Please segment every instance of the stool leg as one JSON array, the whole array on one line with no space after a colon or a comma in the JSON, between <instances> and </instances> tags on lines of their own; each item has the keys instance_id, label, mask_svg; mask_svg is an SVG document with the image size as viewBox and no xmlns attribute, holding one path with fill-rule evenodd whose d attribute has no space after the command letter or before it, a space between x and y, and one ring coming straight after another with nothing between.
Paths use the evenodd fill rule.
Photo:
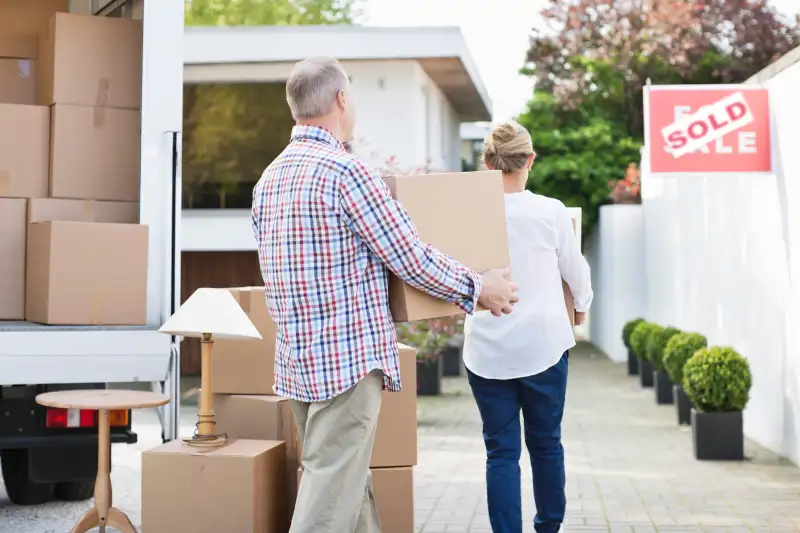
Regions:
<instances>
[{"instance_id":1,"label":"stool leg","mask_svg":"<svg viewBox=\"0 0 800 533\"><path fill-rule=\"evenodd\" d=\"M111 507L108 514L107 523L109 527L113 528L122 533L138 533L129 518L123 512L116 508Z\"/></svg>"},{"instance_id":2,"label":"stool leg","mask_svg":"<svg viewBox=\"0 0 800 533\"><path fill-rule=\"evenodd\" d=\"M96 508L91 508L81 517L72 529L70 533L86 533L96 527L101 526L102 530L102 526Z\"/></svg>"},{"instance_id":3,"label":"stool leg","mask_svg":"<svg viewBox=\"0 0 800 533\"><path fill-rule=\"evenodd\" d=\"M103 409L98 411L98 467L94 493L94 503L102 530L106 524L109 510L111 506L112 496L112 491L110 475L110 459L109 455L110 441L110 422L108 410Z\"/></svg>"}]
</instances>

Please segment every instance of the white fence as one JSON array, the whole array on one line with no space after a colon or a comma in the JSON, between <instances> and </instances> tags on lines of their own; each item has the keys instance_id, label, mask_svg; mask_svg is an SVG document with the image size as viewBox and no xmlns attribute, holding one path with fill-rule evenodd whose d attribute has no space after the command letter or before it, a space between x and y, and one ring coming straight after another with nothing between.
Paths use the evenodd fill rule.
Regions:
<instances>
[{"instance_id":1,"label":"white fence","mask_svg":"<svg viewBox=\"0 0 800 533\"><path fill-rule=\"evenodd\" d=\"M645 275L643 209L638 205L613 205L600 208L600 221L587 246L587 258L591 266L594 298L589 318L590 340L614 361L621 362L626 360L627 354L621 339L622 328L626 321L647 315L647 291Z\"/></svg>"},{"instance_id":2,"label":"white fence","mask_svg":"<svg viewBox=\"0 0 800 533\"><path fill-rule=\"evenodd\" d=\"M796 462L800 461L800 335L794 333L800 326L797 308L800 295L800 243L800 99L800 66L799 62L768 79L755 79L769 88L776 137L777 175L752 177L742 176L652 178L647 175L647 161L643 161L642 187L648 320L706 334L711 344L732 346L749 359L753 374L753 386L750 402L745 413L745 432L748 437ZM602 242L598 269L605 270L608 265ZM598 287L605 291L604 273L600 271ZM598 320L597 309L592 319Z\"/></svg>"}]
</instances>

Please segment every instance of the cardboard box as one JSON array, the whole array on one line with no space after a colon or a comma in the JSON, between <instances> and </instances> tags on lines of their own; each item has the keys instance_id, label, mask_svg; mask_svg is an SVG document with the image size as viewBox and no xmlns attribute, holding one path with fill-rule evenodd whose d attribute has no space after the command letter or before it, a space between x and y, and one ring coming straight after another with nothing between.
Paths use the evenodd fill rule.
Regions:
<instances>
[{"instance_id":1,"label":"cardboard box","mask_svg":"<svg viewBox=\"0 0 800 533\"><path fill-rule=\"evenodd\" d=\"M101 17L62 13L58 13L49 19L46 30L40 38L38 102L42 105L63 104L128 109L137 110L141 108L142 62L142 21L127 18Z\"/></svg>"},{"instance_id":2,"label":"cardboard box","mask_svg":"<svg viewBox=\"0 0 800 533\"><path fill-rule=\"evenodd\" d=\"M18 104L25 105L32 105L36 104L36 60L0 58L0 103Z\"/></svg>"},{"instance_id":3,"label":"cardboard box","mask_svg":"<svg viewBox=\"0 0 800 533\"><path fill-rule=\"evenodd\" d=\"M57 12L67 12L69 7L69 0L0 0L0 57L7 58L34 59L38 57L38 39L46 28L47 21Z\"/></svg>"},{"instance_id":4,"label":"cardboard box","mask_svg":"<svg viewBox=\"0 0 800 533\"><path fill-rule=\"evenodd\" d=\"M289 529L291 514L295 504L297 487L296 471L300 464L297 431L289 400L278 396L262 395L226 395L214 394L214 409L216 416L216 431L227 434L228 438L237 439L285 441L286 487L287 506L285 532Z\"/></svg>"},{"instance_id":5,"label":"cardboard box","mask_svg":"<svg viewBox=\"0 0 800 533\"><path fill-rule=\"evenodd\" d=\"M55 325L144 325L146 321L147 271L148 261L148 227L139 225L51 221L28 224L25 317L30 321Z\"/></svg>"},{"instance_id":6,"label":"cardboard box","mask_svg":"<svg viewBox=\"0 0 800 533\"><path fill-rule=\"evenodd\" d=\"M418 232L421 240L479 273L490 269L507 267L510 263L505 215L505 206L502 174L498 171L480 171L459 173L393 177L384 178L393 196L406 209ZM395 276L390 276L389 297L393 317L396 322L410 321L462 314L456 306L428 295L405 284Z\"/></svg>"},{"instance_id":7,"label":"cardboard box","mask_svg":"<svg viewBox=\"0 0 800 533\"><path fill-rule=\"evenodd\" d=\"M25 313L25 254L26 230L25 213L26 199L0 198L0 320L23 320Z\"/></svg>"},{"instance_id":8,"label":"cardboard box","mask_svg":"<svg viewBox=\"0 0 800 533\"><path fill-rule=\"evenodd\" d=\"M381 407L371 461L371 467L375 468L416 465L418 456L416 378L416 350L400 344L400 365L403 388L400 392L383 392ZM294 443L287 447L287 466L294 468L299 465L303 447L298 437L288 401L278 396L262 395L230 395L214 394L214 407L217 418L217 429L235 438L262 439L275 439ZM218 357L215 345L214 358Z\"/></svg>"},{"instance_id":9,"label":"cardboard box","mask_svg":"<svg viewBox=\"0 0 800 533\"><path fill-rule=\"evenodd\" d=\"M96 222L130 224L138 224L140 203L68 199L38 198L28 200L28 223L52 221Z\"/></svg>"},{"instance_id":10,"label":"cardboard box","mask_svg":"<svg viewBox=\"0 0 800 533\"><path fill-rule=\"evenodd\" d=\"M230 288L231 293L262 335L263 340L242 342L243 341L220 340L216 341L212 360L213 384L213 393L239 394L273 395L276 336L275 325L267 310L263 287Z\"/></svg>"},{"instance_id":11,"label":"cardboard box","mask_svg":"<svg viewBox=\"0 0 800 533\"><path fill-rule=\"evenodd\" d=\"M416 465L418 458L417 415L417 378L416 349L399 344L401 378L403 389L399 392L383 391L382 402L370 465L374 468L409 466Z\"/></svg>"},{"instance_id":12,"label":"cardboard box","mask_svg":"<svg viewBox=\"0 0 800 533\"><path fill-rule=\"evenodd\" d=\"M413 467L401 467L399 468L387 468L371 469L373 482L373 492L376 503L381 524L382 533L415 533L414 497ZM302 468L297 471L297 479L298 487L302 476Z\"/></svg>"},{"instance_id":13,"label":"cardboard box","mask_svg":"<svg viewBox=\"0 0 800 533\"><path fill-rule=\"evenodd\" d=\"M219 448L205 450L191 447L178 439L142 453L142 531L149 533L173 533L180 532L203 533L285 533L286 525L284 443L274 441L234 440Z\"/></svg>"},{"instance_id":14,"label":"cardboard box","mask_svg":"<svg viewBox=\"0 0 800 533\"><path fill-rule=\"evenodd\" d=\"M47 184L49 153L49 111L46 107L8 104L0 104L0 197L46 197L48 189Z\"/></svg>"},{"instance_id":15,"label":"cardboard box","mask_svg":"<svg viewBox=\"0 0 800 533\"><path fill-rule=\"evenodd\" d=\"M68 198L138 202L140 191L140 139L141 116L139 111L64 105L56 105L51 108L50 196L56 198Z\"/></svg>"},{"instance_id":16,"label":"cardboard box","mask_svg":"<svg viewBox=\"0 0 800 533\"><path fill-rule=\"evenodd\" d=\"M565 302L565 306L572 326L574 327L575 323L575 319L574 298L566 282L562 278L562 288ZM573 230L575 233L579 247L581 247L581 243L582 213L581 208L567 208L570 215Z\"/></svg>"}]
</instances>

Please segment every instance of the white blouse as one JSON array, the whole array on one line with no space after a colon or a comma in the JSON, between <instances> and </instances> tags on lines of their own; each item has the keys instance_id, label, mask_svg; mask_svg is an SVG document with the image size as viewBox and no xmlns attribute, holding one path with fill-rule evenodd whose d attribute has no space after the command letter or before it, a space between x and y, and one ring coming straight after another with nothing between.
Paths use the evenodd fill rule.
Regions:
<instances>
[{"instance_id":1,"label":"white blouse","mask_svg":"<svg viewBox=\"0 0 800 533\"><path fill-rule=\"evenodd\" d=\"M511 314L495 318L488 310L466 317L464 328L465 337L463 353L465 366L473 373L488 379L512 379L541 373L557 363L565 351L575 346L574 334L565 305L561 279L567 282L574 298L576 311L587 312L593 299L589 265L582 255L566 207L558 200L524 191L505 195L507 225L511 262L511 276L519 287L519 300Z\"/></svg>"}]
</instances>

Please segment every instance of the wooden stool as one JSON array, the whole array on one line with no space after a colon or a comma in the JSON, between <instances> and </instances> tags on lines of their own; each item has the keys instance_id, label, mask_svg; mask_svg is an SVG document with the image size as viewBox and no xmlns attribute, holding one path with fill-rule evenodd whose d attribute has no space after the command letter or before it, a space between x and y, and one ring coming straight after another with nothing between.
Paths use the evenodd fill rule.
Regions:
<instances>
[{"instance_id":1,"label":"wooden stool","mask_svg":"<svg viewBox=\"0 0 800 533\"><path fill-rule=\"evenodd\" d=\"M169 403L170 399L165 395L151 392L123 390L96 389L92 390L59 391L41 394L36 397L36 403L50 408L93 410L98 411L98 468L94 491L94 507L83 515L72 529L70 533L85 533L98 526L101 533L105 533L107 526L125 533L137 533L128 516L112 506L112 492L110 474L110 428L109 411L157 407Z\"/></svg>"}]
</instances>

